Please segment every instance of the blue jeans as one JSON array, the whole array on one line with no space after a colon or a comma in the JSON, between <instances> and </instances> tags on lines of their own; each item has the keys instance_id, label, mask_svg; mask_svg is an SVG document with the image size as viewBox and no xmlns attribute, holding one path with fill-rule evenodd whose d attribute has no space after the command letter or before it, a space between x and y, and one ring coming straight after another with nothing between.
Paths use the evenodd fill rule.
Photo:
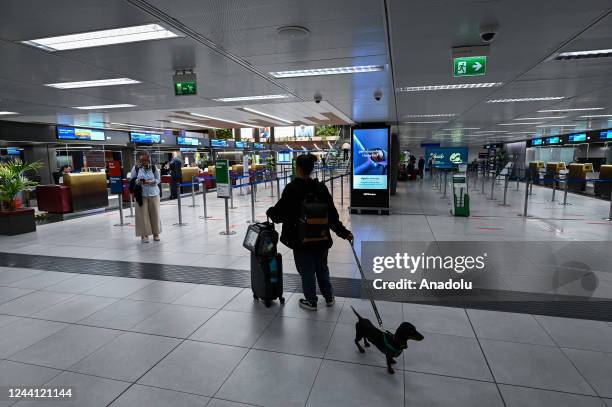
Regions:
<instances>
[{"instance_id":1,"label":"blue jeans","mask_svg":"<svg viewBox=\"0 0 612 407\"><path fill-rule=\"evenodd\" d=\"M330 280L329 270L327 265L328 249L320 250L308 250L298 249L293 251L295 264L298 272L301 276L304 295L307 300L313 303L317 303L316 284L318 282L321 293L326 299L333 297L333 289Z\"/></svg>"}]
</instances>

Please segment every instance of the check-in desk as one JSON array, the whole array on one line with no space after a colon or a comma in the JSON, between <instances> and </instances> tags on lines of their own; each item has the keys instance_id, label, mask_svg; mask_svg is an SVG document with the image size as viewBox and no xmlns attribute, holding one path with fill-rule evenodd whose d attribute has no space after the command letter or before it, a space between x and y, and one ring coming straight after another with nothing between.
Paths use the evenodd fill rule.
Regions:
<instances>
[{"instance_id":1,"label":"check-in desk","mask_svg":"<svg viewBox=\"0 0 612 407\"><path fill-rule=\"evenodd\" d=\"M545 169L545 165L543 161L533 161L529 163L529 172L530 178L533 184L540 184L540 171L544 170Z\"/></svg>"},{"instance_id":2,"label":"check-in desk","mask_svg":"<svg viewBox=\"0 0 612 407\"><path fill-rule=\"evenodd\" d=\"M198 167L182 167L182 173L181 184L191 184L188 186L181 186L181 193L189 193L192 189L191 185L193 178L198 176L199 172L200 171ZM196 182L195 187L195 191L199 190L199 182Z\"/></svg>"},{"instance_id":3,"label":"check-in desk","mask_svg":"<svg viewBox=\"0 0 612 407\"><path fill-rule=\"evenodd\" d=\"M598 196L605 199L610 199L610 195L612 187L612 165L601 165L599 173L599 180L609 180L611 181L594 182L594 193Z\"/></svg>"},{"instance_id":4,"label":"check-in desk","mask_svg":"<svg viewBox=\"0 0 612 407\"><path fill-rule=\"evenodd\" d=\"M587 172L585 168L586 164L573 163L568 166L569 173L567 174L569 184L568 185L568 190L577 192L581 192L585 191L586 187L586 178Z\"/></svg>"},{"instance_id":5,"label":"check-in desk","mask_svg":"<svg viewBox=\"0 0 612 407\"><path fill-rule=\"evenodd\" d=\"M37 199L39 210L51 213L65 213L82 211L94 209L104 208L108 206L108 196L106 174L102 172L87 172L85 173L72 173L63 175L63 185L41 185L37 187Z\"/></svg>"},{"instance_id":6,"label":"check-in desk","mask_svg":"<svg viewBox=\"0 0 612 407\"><path fill-rule=\"evenodd\" d=\"M559 174L561 170L565 170L566 166L564 162L548 162L546 165L546 173L544 183L546 186L551 187L553 186L553 179L559 179ZM558 185L558 181L554 181L557 187Z\"/></svg>"}]
</instances>

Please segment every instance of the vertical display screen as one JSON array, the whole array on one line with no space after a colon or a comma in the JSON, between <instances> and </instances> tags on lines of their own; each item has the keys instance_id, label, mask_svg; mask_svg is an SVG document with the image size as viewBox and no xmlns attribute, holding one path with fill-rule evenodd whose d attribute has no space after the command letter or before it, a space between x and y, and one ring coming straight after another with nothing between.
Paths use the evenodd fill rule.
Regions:
<instances>
[{"instance_id":1,"label":"vertical display screen","mask_svg":"<svg viewBox=\"0 0 612 407\"><path fill-rule=\"evenodd\" d=\"M386 190L388 187L389 161L389 128L365 128L363 129L353 129L352 141L353 155L353 189L358 190Z\"/></svg>"}]
</instances>

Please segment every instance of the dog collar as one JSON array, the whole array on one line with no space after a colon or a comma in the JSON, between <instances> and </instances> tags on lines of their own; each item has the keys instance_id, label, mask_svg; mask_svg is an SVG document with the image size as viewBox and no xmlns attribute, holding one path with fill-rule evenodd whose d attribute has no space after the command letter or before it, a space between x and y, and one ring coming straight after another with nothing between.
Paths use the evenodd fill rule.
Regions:
<instances>
[{"instance_id":1,"label":"dog collar","mask_svg":"<svg viewBox=\"0 0 612 407\"><path fill-rule=\"evenodd\" d=\"M395 356L401 354L403 350L407 348L407 346L400 346L400 349L396 349L395 347L390 344L388 337L389 336L393 337L392 333L388 331L387 330L383 336L385 347L392 351Z\"/></svg>"}]
</instances>

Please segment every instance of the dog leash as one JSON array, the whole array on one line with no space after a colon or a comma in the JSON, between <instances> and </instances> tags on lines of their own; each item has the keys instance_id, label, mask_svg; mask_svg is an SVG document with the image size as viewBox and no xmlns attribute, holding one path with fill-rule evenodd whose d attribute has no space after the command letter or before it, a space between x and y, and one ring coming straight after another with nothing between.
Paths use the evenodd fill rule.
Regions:
<instances>
[{"instance_id":1,"label":"dog leash","mask_svg":"<svg viewBox=\"0 0 612 407\"><path fill-rule=\"evenodd\" d=\"M350 245L355 258L358 269L361 275L362 281L366 283L366 289L367 293L378 323L381 328L383 328L383 323L377 307L374 300L372 292L370 288L367 284L367 281L357 254L355 250L353 241L350 241Z\"/></svg>"}]
</instances>

